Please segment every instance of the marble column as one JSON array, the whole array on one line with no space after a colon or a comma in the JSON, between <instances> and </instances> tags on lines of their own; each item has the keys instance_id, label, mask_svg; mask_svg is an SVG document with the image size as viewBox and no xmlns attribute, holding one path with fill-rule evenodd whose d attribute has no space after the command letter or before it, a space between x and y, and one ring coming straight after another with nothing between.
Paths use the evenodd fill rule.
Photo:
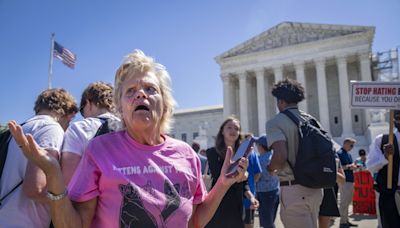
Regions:
<instances>
[{"instance_id":1,"label":"marble column","mask_svg":"<svg viewBox=\"0 0 400 228\"><path fill-rule=\"evenodd\" d=\"M243 73L239 73L239 85L240 105L240 119L241 127L243 132L248 132L249 130L248 110L248 104L247 93L248 95L247 88L247 73L245 72L241 72Z\"/></svg>"},{"instance_id":2,"label":"marble column","mask_svg":"<svg viewBox=\"0 0 400 228\"><path fill-rule=\"evenodd\" d=\"M259 135L264 134L265 132L265 124L267 119L266 108L266 94L264 73L264 69L260 69L256 71L255 72L256 76L257 88L257 95L258 115L258 129Z\"/></svg>"},{"instance_id":3,"label":"marble column","mask_svg":"<svg viewBox=\"0 0 400 228\"><path fill-rule=\"evenodd\" d=\"M275 66L273 67L274 73L275 83L277 83L279 81L283 80L283 66L281 65L277 66ZM279 111L277 107L277 101L278 100L274 99L275 106L276 108L276 112L274 113L279 113Z\"/></svg>"},{"instance_id":4,"label":"marble column","mask_svg":"<svg viewBox=\"0 0 400 228\"><path fill-rule=\"evenodd\" d=\"M363 53L359 54L360 67L361 73L361 80L364 81L371 81L372 79L371 70L371 66L370 62L369 53Z\"/></svg>"},{"instance_id":5,"label":"marble column","mask_svg":"<svg viewBox=\"0 0 400 228\"><path fill-rule=\"evenodd\" d=\"M298 105L300 110L302 110L306 112L308 111L308 102L306 97L307 91L305 77L304 66L304 62L297 62L299 63L295 63L296 76L296 80L304 87L304 93L305 99L301 102Z\"/></svg>"},{"instance_id":6,"label":"marble column","mask_svg":"<svg viewBox=\"0 0 400 228\"><path fill-rule=\"evenodd\" d=\"M342 137L353 136L354 136L354 134L352 128L352 117L350 107L349 83L347 67L347 60L345 56L339 56L335 59L337 60L338 73L339 85L340 101L341 107L342 129Z\"/></svg>"},{"instance_id":7,"label":"marble column","mask_svg":"<svg viewBox=\"0 0 400 228\"><path fill-rule=\"evenodd\" d=\"M273 68L274 72L275 79L275 83L283 79L283 67L281 64L280 66L276 66Z\"/></svg>"},{"instance_id":8,"label":"marble column","mask_svg":"<svg viewBox=\"0 0 400 228\"><path fill-rule=\"evenodd\" d=\"M223 113L224 119L233 114L232 111L232 100L234 96L233 91L233 89L231 83L230 75L228 74L224 74L220 76L223 81Z\"/></svg>"},{"instance_id":9,"label":"marble column","mask_svg":"<svg viewBox=\"0 0 400 228\"><path fill-rule=\"evenodd\" d=\"M370 62L369 53L360 53L359 56L360 65L361 77L361 81L372 81L371 66ZM365 121L367 126L371 123L370 112L369 108L364 110Z\"/></svg>"},{"instance_id":10,"label":"marble column","mask_svg":"<svg viewBox=\"0 0 400 228\"><path fill-rule=\"evenodd\" d=\"M330 133L329 109L329 108L327 96L326 73L325 66L325 59L318 59L316 61L315 59L316 69L317 76L316 74L317 84L318 99L319 115L319 120L322 126L326 131Z\"/></svg>"}]
</instances>

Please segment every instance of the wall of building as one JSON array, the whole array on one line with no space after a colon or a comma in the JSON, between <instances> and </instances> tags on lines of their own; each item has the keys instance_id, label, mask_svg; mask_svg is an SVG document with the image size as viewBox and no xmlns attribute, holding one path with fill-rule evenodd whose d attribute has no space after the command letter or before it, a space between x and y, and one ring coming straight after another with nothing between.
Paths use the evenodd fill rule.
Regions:
<instances>
[{"instance_id":1,"label":"wall of building","mask_svg":"<svg viewBox=\"0 0 400 228\"><path fill-rule=\"evenodd\" d=\"M204 149L214 146L215 142L215 136L217 135L219 128L223 121L223 110L222 106L215 106L211 107L198 108L190 110L177 110L174 115L175 123L173 124L173 128L170 135L175 138L187 142L190 146L197 136L201 145L201 148ZM204 135L206 140L202 140Z\"/></svg>"}]
</instances>

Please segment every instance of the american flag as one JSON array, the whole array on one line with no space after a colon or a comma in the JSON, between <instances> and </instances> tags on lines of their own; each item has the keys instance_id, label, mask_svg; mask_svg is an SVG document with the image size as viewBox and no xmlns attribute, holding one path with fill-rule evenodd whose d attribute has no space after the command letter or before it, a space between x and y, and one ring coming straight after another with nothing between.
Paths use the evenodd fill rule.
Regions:
<instances>
[{"instance_id":1,"label":"american flag","mask_svg":"<svg viewBox=\"0 0 400 228\"><path fill-rule=\"evenodd\" d=\"M71 52L71 51L54 41L54 43L53 56L61 60L64 64L72 69L74 68L76 60L76 55Z\"/></svg>"}]
</instances>

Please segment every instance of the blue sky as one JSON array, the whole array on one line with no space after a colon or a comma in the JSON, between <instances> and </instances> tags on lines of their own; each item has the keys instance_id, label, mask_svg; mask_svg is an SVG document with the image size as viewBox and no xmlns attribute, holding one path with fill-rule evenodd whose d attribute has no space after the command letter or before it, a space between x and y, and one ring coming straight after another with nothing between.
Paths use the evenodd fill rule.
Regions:
<instances>
[{"instance_id":1,"label":"blue sky","mask_svg":"<svg viewBox=\"0 0 400 228\"><path fill-rule=\"evenodd\" d=\"M337 0L333 1L317 0L247 0L208 0L198 1L150 0L146 1L122 0L115 1L95 0L80 1L76 0L63 1L55 0L30 1L14 0L0 0L0 108L0 123L4 124L12 118L20 122L34 115L33 104L38 94L47 87L48 68L50 52L50 34L55 31L57 42L68 48L77 55L77 64L74 70L69 69L58 60L54 60L53 71L53 87L63 87L72 93L79 103L81 93L88 84L94 81L113 82L115 71L125 55L135 49L140 49L166 66L172 78L174 95L179 105L178 109L222 104L222 85L219 74L219 67L213 58L218 55L284 21L336 24L376 26L376 32L373 45L373 51L384 51L400 45L400 0Z\"/></svg>"}]
</instances>

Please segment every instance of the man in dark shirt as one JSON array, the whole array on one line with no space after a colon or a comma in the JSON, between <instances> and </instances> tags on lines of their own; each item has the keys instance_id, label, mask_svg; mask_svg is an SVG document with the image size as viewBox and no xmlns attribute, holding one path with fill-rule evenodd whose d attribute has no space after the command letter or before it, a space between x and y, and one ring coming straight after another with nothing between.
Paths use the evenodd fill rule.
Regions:
<instances>
[{"instance_id":1,"label":"man in dark shirt","mask_svg":"<svg viewBox=\"0 0 400 228\"><path fill-rule=\"evenodd\" d=\"M342 228L353 226L357 226L357 225L349 222L348 217L348 208L352 200L353 193L354 189L354 177L353 172L357 167L353 162L350 152L353 148L356 140L350 138L346 138L343 143L342 147L337 153L344 171L345 173L346 182L339 185L340 197L340 216L341 214L340 223L340 227Z\"/></svg>"},{"instance_id":2,"label":"man in dark shirt","mask_svg":"<svg viewBox=\"0 0 400 228\"><path fill-rule=\"evenodd\" d=\"M381 224L383 228L399 227L400 221L400 174L400 151L399 147L400 143L400 110L394 110L394 127L395 125L394 133L393 144L388 144L388 134L379 134L372 143L369 150L368 157L366 162L368 170L375 174L376 185L379 201L378 201ZM387 189L388 157L391 153L393 157L392 189Z\"/></svg>"}]
</instances>

